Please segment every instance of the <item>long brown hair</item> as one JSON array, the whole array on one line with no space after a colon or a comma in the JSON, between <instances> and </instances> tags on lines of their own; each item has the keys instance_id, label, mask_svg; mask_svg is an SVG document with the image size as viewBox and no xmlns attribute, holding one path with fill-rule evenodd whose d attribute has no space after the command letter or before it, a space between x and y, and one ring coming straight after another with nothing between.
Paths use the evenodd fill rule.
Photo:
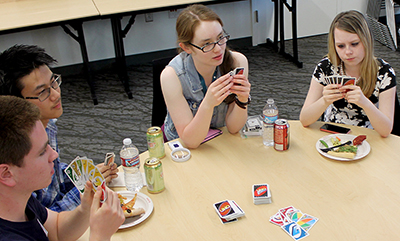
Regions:
<instances>
[{"instance_id":1,"label":"long brown hair","mask_svg":"<svg viewBox=\"0 0 400 241\"><path fill-rule=\"evenodd\" d=\"M184 9L179 15L177 19L176 25L176 29L178 37L177 41L186 45L191 42L194 36L194 32L199 25L201 21L218 21L223 27L223 22L217 14L209 8L203 5L199 4L194 4ZM224 59L220 67L221 74L225 74L232 70L234 61L230 51L228 47L226 47L224 55ZM179 51L183 51L180 48Z\"/></svg>"},{"instance_id":2,"label":"long brown hair","mask_svg":"<svg viewBox=\"0 0 400 241\"><path fill-rule=\"evenodd\" d=\"M336 28L347 32L357 34L364 46L365 50L365 54L364 58L361 63L360 74L360 78L357 83L360 87L366 97L370 97L374 90L378 72L379 68L378 62L374 54L374 42L369 28L366 20L362 13L354 10L343 12L338 14L332 22L330 28L328 39L328 57L331 61L334 66L338 67L342 61L336 51L335 46L335 40L334 31Z\"/></svg>"}]
</instances>

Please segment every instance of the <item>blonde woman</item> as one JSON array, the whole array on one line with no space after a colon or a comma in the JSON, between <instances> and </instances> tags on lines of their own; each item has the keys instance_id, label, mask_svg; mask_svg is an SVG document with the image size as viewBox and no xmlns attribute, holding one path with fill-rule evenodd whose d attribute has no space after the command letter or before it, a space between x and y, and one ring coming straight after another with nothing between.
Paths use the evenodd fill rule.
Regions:
<instances>
[{"instance_id":1,"label":"blonde woman","mask_svg":"<svg viewBox=\"0 0 400 241\"><path fill-rule=\"evenodd\" d=\"M319 62L314 71L308 93L300 114L300 120L303 126L308 126L318 120L324 112L324 121L329 122L341 123L375 129L382 137L386 137L391 133L393 126L395 98L396 98L396 86L395 73L392 67L382 59L374 57L373 39L364 16L360 12L352 10L338 14L333 21L331 25L328 37L328 47L329 51L327 56ZM356 85L327 84L323 81L329 75L344 75L356 78Z\"/></svg>"}]
</instances>

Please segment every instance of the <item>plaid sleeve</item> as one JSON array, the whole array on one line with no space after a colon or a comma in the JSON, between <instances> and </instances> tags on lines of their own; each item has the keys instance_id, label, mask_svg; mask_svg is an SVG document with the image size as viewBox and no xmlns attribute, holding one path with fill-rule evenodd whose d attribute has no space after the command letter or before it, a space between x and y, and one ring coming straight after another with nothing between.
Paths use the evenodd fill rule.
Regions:
<instances>
[{"instance_id":1,"label":"plaid sleeve","mask_svg":"<svg viewBox=\"0 0 400 241\"><path fill-rule=\"evenodd\" d=\"M64 171L68 165L66 163L60 162L59 157L53 161L54 163L54 170L55 172L52 177L52 182L48 187L34 192L34 196L46 207L54 211L58 212L75 209L81 202L80 197L80 193L65 173ZM46 131L48 135L49 141L50 146L55 150L59 152L57 140L57 127L55 124L55 120L50 120L46 128Z\"/></svg>"}]
</instances>

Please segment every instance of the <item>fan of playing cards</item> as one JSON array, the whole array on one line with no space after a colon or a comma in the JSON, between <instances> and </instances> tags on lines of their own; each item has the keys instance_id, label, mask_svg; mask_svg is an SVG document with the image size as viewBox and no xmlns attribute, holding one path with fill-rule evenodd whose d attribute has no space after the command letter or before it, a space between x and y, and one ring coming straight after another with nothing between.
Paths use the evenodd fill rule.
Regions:
<instances>
[{"instance_id":1,"label":"fan of playing cards","mask_svg":"<svg viewBox=\"0 0 400 241\"><path fill-rule=\"evenodd\" d=\"M83 193L85 188L85 184L88 180L92 182L93 186L93 191L95 192L99 186L105 185L105 180L102 174L99 170L94 164L93 160L89 159L85 157L80 157L78 156L71 162L65 170L65 172L70 179L79 191Z\"/></svg>"},{"instance_id":2,"label":"fan of playing cards","mask_svg":"<svg viewBox=\"0 0 400 241\"><path fill-rule=\"evenodd\" d=\"M288 234L295 240L299 240L309 235L308 231L313 227L318 220L318 218L312 216L304 213L297 209L291 206L284 208L280 209L277 213L270 218L270 222L279 226Z\"/></svg>"},{"instance_id":3,"label":"fan of playing cards","mask_svg":"<svg viewBox=\"0 0 400 241\"><path fill-rule=\"evenodd\" d=\"M331 84L349 85L355 85L357 82L356 78L347 76L337 75L333 75L329 76L326 76L323 80L323 81L326 85Z\"/></svg>"}]
</instances>

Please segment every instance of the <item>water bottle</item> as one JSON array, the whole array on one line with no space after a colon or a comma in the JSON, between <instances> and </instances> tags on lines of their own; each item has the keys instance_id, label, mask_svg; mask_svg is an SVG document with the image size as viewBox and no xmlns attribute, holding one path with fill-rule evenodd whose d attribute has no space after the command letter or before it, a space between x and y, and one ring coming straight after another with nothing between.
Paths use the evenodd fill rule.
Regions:
<instances>
[{"instance_id":1,"label":"water bottle","mask_svg":"<svg viewBox=\"0 0 400 241\"><path fill-rule=\"evenodd\" d=\"M274 144L274 123L278 118L278 109L274 102L273 98L269 98L266 104L263 109L263 144L266 146L273 146Z\"/></svg>"},{"instance_id":2,"label":"water bottle","mask_svg":"<svg viewBox=\"0 0 400 241\"><path fill-rule=\"evenodd\" d=\"M125 179L125 183L127 190L139 192L139 191L143 186L143 181L141 173L139 169L140 163L139 152L135 145L132 144L132 140L129 138L125 138L123 141L123 146L120 152L121 163L123 167Z\"/></svg>"}]
</instances>

